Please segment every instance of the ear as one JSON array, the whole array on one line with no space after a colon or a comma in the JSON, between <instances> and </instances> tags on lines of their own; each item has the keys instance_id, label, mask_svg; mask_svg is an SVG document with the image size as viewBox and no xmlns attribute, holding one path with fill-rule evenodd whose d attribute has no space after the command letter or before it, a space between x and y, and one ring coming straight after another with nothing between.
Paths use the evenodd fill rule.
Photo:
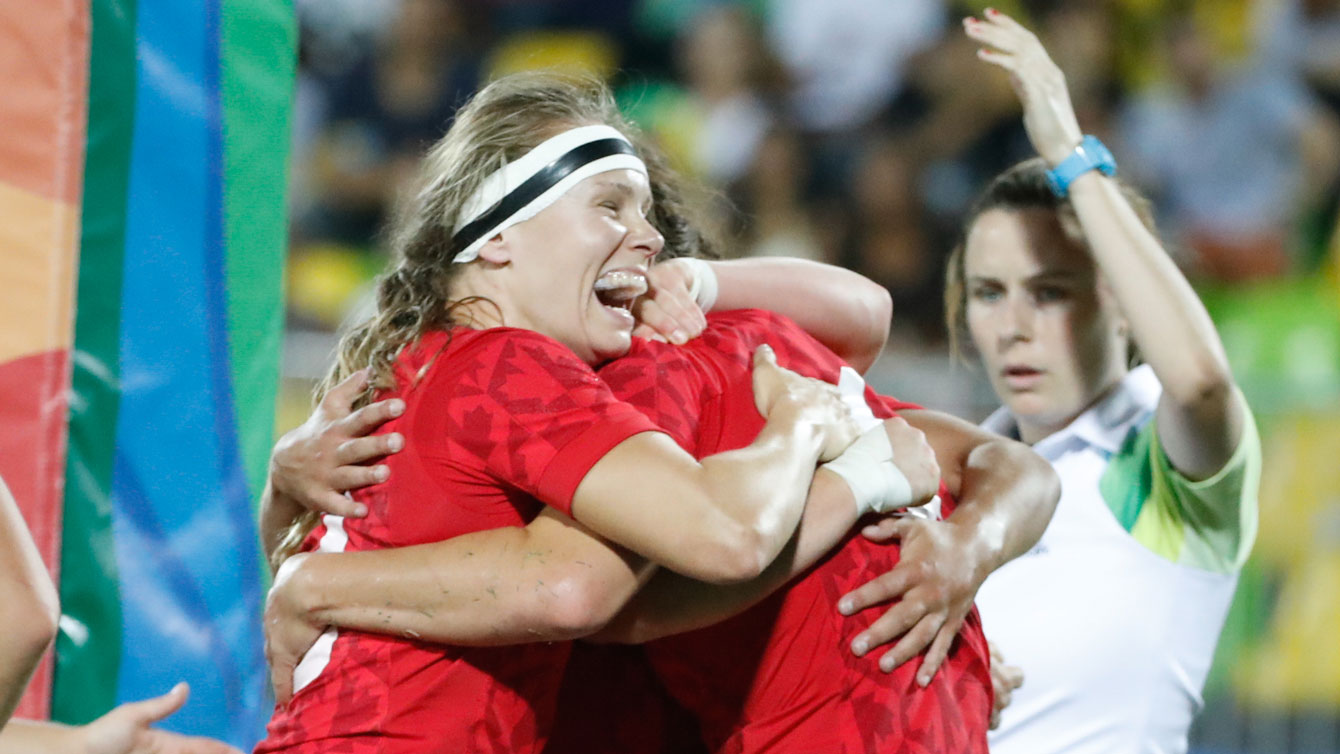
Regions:
<instances>
[{"instance_id":1,"label":"ear","mask_svg":"<svg viewBox=\"0 0 1340 754\"><path fill-rule=\"evenodd\" d=\"M501 265L509 263L512 259L512 249L505 236L505 231L490 238L479 250L478 254L480 258L492 264Z\"/></svg>"}]
</instances>

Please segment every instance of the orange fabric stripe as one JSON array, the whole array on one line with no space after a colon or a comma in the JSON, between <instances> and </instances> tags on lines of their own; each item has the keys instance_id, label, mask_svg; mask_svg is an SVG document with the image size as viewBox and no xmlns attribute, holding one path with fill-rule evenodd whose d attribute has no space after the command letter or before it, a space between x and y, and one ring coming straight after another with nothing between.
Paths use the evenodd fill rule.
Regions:
<instances>
[{"instance_id":1,"label":"orange fabric stripe","mask_svg":"<svg viewBox=\"0 0 1340 754\"><path fill-rule=\"evenodd\" d=\"M54 201L0 182L0 249L4 250L3 287L0 291L0 363L51 350L68 349L72 341L72 324L77 238L77 214L73 206Z\"/></svg>"},{"instance_id":2,"label":"orange fabric stripe","mask_svg":"<svg viewBox=\"0 0 1340 754\"><path fill-rule=\"evenodd\" d=\"M0 33L5 41L0 46L0 78L4 83L5 96L0 97L0 121L5 135L0 141L0 179L41 196L76 206L80 195L86 122L90 18L87 0L44 0L40 2L0 2Z\"/></svg>"}]
</instances>

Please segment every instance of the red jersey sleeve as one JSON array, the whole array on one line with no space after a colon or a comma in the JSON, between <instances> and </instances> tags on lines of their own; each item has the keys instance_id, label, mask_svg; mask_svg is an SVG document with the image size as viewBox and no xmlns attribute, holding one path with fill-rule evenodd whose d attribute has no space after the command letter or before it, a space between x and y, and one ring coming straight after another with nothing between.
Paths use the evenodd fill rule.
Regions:
<instances>
[{"instance_id":1,"label":"red jersey sleeve","mask_svg":"<svg viewBox=\"0 0 1340 754\"><path fill-rule=\"evenodd\" d=\"M572 497L584 476L609 450L632 435L658 429L634 407L617 399L596 373L565 346L545 336L525 330L502 329L478 340L478 346L458 356L460 368L439 371L452 382L427 391L431 395L451 395L439 409L447 411L446 434L458 458L472 459L499 482L522 491L569 515Z\"/></svg>"}]
</instances>

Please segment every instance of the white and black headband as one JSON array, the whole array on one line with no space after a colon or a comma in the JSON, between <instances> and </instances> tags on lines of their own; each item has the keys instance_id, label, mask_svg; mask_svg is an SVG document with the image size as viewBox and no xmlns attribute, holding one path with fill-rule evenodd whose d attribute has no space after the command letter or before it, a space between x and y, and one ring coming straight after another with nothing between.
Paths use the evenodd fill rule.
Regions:
<instances>
[{"instance_id":1,"label":"white and black headband","mask_svg":"<svg viewBox=\"0 0 1340 754\"><path fill-rule=\"evenodd\" d=\"M577 127L548 139L515 161L508 164L488 176L465 203L453 232L454 245L461 249L452 260L458 264L473 261L484 244L503 230L534 217L578 183L593 175L617 169L631 169L646 175L647 169L630 142L616 129L603 125Z\"/></svg>"}]
</instances>

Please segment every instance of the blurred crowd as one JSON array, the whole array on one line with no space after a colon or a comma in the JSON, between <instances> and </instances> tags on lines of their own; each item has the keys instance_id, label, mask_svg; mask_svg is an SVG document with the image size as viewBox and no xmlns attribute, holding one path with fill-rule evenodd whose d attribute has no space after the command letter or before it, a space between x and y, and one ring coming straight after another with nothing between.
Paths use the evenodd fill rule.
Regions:
<instances>
[{"instance_id":1,"label":"blurred crowd","mask_svg":"<svg viewBox=\"0 0 1340 754\"><path fill-rule=\"evenodd\" d=\"M378 238L423 150L444 132L456 107L488 78L526 68L568 68L611 80L627 113L663 147L680 170L703 183L702 208L728 256L789 255L836 262L888 286L896 303L893 345L903 352L943 352L942 271L967 205L989 176L1030 153L1007 80L980 65L955 21L986 5L935 0L586 0L578 4L549 0L299 0L301 54L294 129L290 317L295 327L335 330L386 259ZM1340 0L1020 0L999 6L1028 20L1066 73L1082 126L1112 146L1122 170L1156 198L1162 231L1192 279L1238 282L1309 272L1325 257L1340 189Z\"/></svg>"}]
</instances>

